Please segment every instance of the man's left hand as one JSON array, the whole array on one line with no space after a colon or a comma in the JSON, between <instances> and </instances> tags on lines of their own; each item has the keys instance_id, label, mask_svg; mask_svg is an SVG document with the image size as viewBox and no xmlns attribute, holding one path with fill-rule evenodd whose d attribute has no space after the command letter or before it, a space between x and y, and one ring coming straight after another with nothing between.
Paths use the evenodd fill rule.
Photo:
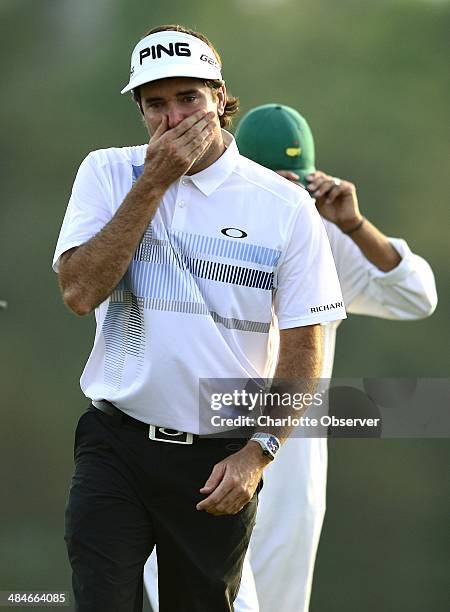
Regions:
<instances>
[{"instance_id":1,"label":"man's left hand","mask_svg":"<svg viewBox=\"0 0 450 612\"><path fill-rule=\"evenodd\" d=\"M264 456L258 443L249 441L245 447L215 465L208 479L200 491L208 496L196 505L197 510L203 510L214 515L225 515L238 513L252 498L260 481L263 471L270 459Z\"/></svg>"}]
</instances>

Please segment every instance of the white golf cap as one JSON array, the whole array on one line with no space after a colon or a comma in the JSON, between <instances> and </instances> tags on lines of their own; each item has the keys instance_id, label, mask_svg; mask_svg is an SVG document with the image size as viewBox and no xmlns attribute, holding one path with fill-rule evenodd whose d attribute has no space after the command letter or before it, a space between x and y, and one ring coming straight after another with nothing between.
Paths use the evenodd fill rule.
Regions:
<instances>
[{"instance_id":1,"label":"white golf cap","mask_svg":"<svg viewBox=\"0 0 450 612\"><path fill-rule=\"evenodd\" d=\"M132 53L130 77L129 83L122 89L121 94L125 93L140 85L160 79L172 77L189 77L212 80L222 80L221 69L213 51L208 45L198 38L185 33L173 31L163 31L147 36L137 44Z\"/></svg>"}]
</instances>

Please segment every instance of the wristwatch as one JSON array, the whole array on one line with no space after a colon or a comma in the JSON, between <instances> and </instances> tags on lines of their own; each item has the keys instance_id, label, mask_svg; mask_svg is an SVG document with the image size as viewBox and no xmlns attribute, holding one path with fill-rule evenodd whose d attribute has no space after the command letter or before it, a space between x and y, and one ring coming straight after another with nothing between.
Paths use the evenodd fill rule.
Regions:
<instances>
[{"instance_id":1,"label":"wristwatch","mask_svg":"<svg viewBox=\"0 0 450 612\"><path fill-rule=\"evenodd\" d=\"M261 446L264 455L268 457L273 461L280 447L280 443L277 437L271 434L265 433L256 433L249 439L256 442Z\"/></svg>"}]
</instances>

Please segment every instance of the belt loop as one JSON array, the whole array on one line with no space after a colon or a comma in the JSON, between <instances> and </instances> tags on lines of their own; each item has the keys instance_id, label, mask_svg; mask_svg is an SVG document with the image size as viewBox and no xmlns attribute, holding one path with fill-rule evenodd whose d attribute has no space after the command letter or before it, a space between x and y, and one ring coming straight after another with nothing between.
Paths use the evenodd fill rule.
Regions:
<instances>
[{"instance_id":1,"label":"belt loop","mask_svg":"<svg viewBox=\"0 0 450 612\"><path fill-rule=\"evenodd\" d=\"M117 411L116 415L115 416L117 420L119 426L122 427L125 421L126 417L125 413Z\"/></svg>"},{"instance_id":2,"label":"belt loop","mask_svg":"<svg viewBox=\"0 0 450 612\"><path fill-rule=\"evenodd\" d=\"M120 429L123 425L123 419L124 415L121 411L117 410L116 409L112 415L113 425L115 427L120 427Z\"/></svg>"}]
</instances>

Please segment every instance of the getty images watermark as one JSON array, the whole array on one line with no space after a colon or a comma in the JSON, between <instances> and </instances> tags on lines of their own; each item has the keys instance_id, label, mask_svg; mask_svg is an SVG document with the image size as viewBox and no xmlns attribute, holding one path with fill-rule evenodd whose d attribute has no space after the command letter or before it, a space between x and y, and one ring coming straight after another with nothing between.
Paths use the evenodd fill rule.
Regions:
<instances>
[{"instance_id":1,"label":"getty images watermark","mask_svg":"<svg viewBox=\"0 0 450 612\"><path fill-rule=\"evenodd\" d=\"M450 437L450 398L448 378L336 378L310 381L304 380L220 379L201 379L199 389L199 422L201 435L223 435L229 437L239 437L251 435L254 430L270 432L272 428L281 427L293 428L290 437L332 437L435 438Z\"/></svg>"},{"instance_id":2,"label":"getty images watermark","mask_svg":"<svg viewBox=\"0 0 450 612\"><path fill-rule=\"evenodd\" d=\"M273 392L261 388L256 392L236 388L231 392L216 392L211 394L210 406L212 411L217 411L217 414L211 416L211 424L215 427L262 427L273 426L277 427L318 426L318 420L305 415L295 414L312 407L323 407L324 400L323 393L319 391L313 393L307 392ZM276 416L272 412L275 408L287 409L290 414ZM328 426L328 415L323 415L320 420L322 424ZM247 412L243 414L230 414L231 407L231 413Z\"/></svg>"}]
</instances>

